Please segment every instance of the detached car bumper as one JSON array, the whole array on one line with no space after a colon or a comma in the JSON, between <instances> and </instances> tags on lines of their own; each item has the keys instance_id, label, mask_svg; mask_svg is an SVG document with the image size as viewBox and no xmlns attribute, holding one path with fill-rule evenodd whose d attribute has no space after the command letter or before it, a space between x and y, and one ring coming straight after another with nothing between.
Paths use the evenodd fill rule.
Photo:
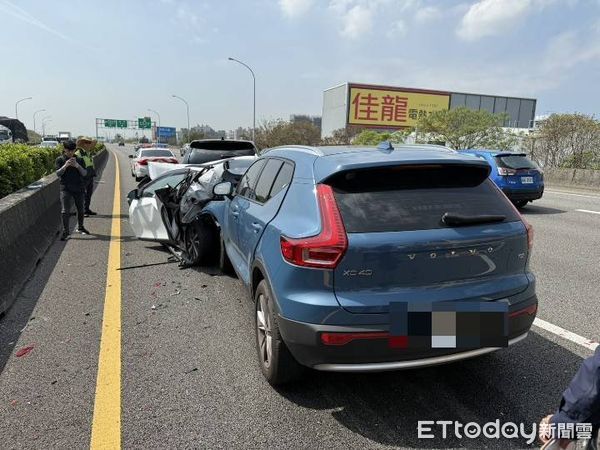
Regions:
<instances>
[{"instance_id":1,"label":"detached car bumper","mask_svg":"<svg viewBox=\"0 0 600 450\"><path fill-rule=\"evenodd\" d=\"M542 198L544 190L544 186L534 189L516 189L502 188L502 190L507 197L512 201L529 201L536 200Z\"/></svg>"},{"instance_id":2,"label":"detached car bumper","mask_svg":"<svg viewBox=\"0 0 600 450\"><path fill-rule=\"evenodd\" d=\"M389 344L389 325L361 327L357 326L340 326L312 324L290 320L279 316L278 321L281 334L287 346L297 361L301 364L318 370L348 372L370 372L416 368L448 363L477 356L498 350L503 347L426 349L412 348L392 348ZM537 312L537 297L534 295L527 300L511 306L509 310L509 325L508 346L525 339ZM380 338L356 339L342 345L328 345L323 343L321 338L324 333L362 333L366 335L381 334Z\"/></svg>"}]
</instances>

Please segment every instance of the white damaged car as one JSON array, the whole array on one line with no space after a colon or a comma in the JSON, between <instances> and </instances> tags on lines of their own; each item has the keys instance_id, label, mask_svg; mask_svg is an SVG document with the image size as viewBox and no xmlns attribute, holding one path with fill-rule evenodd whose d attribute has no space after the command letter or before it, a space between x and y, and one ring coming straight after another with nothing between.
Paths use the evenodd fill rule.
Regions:
<instances>
[{"instance_id":1,"label":"white damaged car","mask_svg":"<svg viewBox=\"0 0 600 450\"><path fill-rule=\"evenodd\" d=\"M205 206L214 199L213 187L221 181L229 181L236 185L250 165L256 160L256 156L243 156L200 165L191 165L150 163L148 169L151 180L128 193L129 211L129 222L137 238L146 241L158 242L168 247L178 258L183 266L195 265L209 262L218 252L219 239L217 225L209 216L202 213Z\"/></svg>"}]
</instances>

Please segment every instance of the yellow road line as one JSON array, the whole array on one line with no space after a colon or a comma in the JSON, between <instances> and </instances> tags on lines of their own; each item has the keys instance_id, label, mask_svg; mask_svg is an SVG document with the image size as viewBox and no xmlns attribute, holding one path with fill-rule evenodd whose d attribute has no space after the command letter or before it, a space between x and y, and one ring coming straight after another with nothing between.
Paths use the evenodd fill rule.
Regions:
<instances>
[{"instance_id":1,"label":"yellow road line","mask_svg":"<svg viewBox=\"0 0 600 450\"><path fill-rule=\"evenodd\" d=\"M97 378L90 449L121 449L121 274L119 270L121 263L120 180L119 163L115 153L111 152L115 162L115 180L110 242L109 247L106 286Z\"/></svg>"}]
</instances>

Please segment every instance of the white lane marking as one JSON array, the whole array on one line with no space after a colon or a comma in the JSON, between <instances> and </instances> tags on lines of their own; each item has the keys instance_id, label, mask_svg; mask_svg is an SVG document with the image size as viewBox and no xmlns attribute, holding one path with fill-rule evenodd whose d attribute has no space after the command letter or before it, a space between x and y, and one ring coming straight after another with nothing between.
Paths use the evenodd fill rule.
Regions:
<instances>
[{"instance_id":1,"label":"white lane marking","mask_svg":"<svg viewBox=\"0 0 600 450\"><path fill-rule=\"evenodd\" d=\"M576 209L575 211L587 213L593 214L597 214L600 215L600 213L599 211L595 211L582 209Z\"/></svg>"},{"instance_id":2,"label":"white lane marking","mask_svg":"<svg viewBox=\"0 0 600 450\"><path fill-rule=\"evenodd\" d=\"M544 193L548 193L562 195L566 195L580 197L598 199L600 199L600 196L596 195L588 195L572 193L562 191L558 191L550 190L546 189Z\"/></svg>"},{"instance_id":3,"label":"white lane marking","mask_svg":"<svg viewBox=\"0 0 600 450\"><path fill-rule=\"evenodd\" d=\"M538 318L536 318L532 324L553 334L593 351L598 347L599 343L595 341L576 334L550 323Z\"/></svg>"}]
</instances>

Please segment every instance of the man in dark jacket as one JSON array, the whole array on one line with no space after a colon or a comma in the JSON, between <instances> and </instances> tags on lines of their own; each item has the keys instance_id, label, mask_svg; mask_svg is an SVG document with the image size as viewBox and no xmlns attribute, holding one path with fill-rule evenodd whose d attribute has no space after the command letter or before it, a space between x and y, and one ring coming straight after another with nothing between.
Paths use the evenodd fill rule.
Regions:
<instances>
[{"instance_id":1,"label":"man in dark jacket","mask_svg":"<svg viewBox=\"0 0 600 450\"><path fill-rule=\"evenodd\" d=\"M84 200L84 213L86 217L98 214L91 210L90 206L94 185L94 178L96 174L94 164L93 157L91 154L91 150L95 147L96 141L88 137L80 137L76 143L77 149L75 155L83 160L84 164L83 165L86 171L86 175L84 177L84 189L85 193Z\"/></svg>"},{"instance_id":2,"label":"man in dark jacket","mask_svg":"<svg viewBox=\"0 0 600 450\"><path fill-rule=\"evenodd\" d=\"M75 157L76 143L69 140L63 143L64 153L56 159L55 166L57 175L60 179L60 195L63 230L61 240L66 240L70 234L69 221L71 206L74 201L77 209L78 225L76 231L82 234L90 234L84 227L84 178L87 172L82 159Z\"/></svg>"},{"instance_id":3,"label":"man in dark jacket","mask_svg":"<svg viewBox=\"0 0 600 450\"><path fill-rule=\"evenodd\" d=\"M583 431L584 425L577 426L577 424L591 424L591 430L586 430L586 434L592 433L592 441L597 440L598 427L600 427L600 345L595 350L595 354L585 360L563 394L558 410L552 415L545 417L540 424L546 429L546 433L540 433L540 438L544 443L552 437L559 439L556 432L562 426L559 424L570 424L577 431ZM587 448L595 448L593 445Z\"/></svg>"}]
</instances>

